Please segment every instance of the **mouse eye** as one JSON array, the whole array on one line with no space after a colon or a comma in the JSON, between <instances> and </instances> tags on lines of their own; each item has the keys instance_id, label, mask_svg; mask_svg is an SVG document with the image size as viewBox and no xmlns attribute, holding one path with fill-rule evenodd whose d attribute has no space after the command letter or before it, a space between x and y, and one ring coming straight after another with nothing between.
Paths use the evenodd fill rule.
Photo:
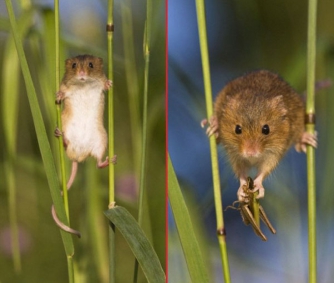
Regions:
<instances>
[{"instance_id":1,"label":"mouse eye","mask_svg":"<svg viewBox=\"0 0 334 283\"><path fill-rule=\"evenodd\" d=\"M268 125L267 124L263 126L262 129L262 134L267 135L270 133L270 129Z\"/></svg>"},{"instance_id":2,"label":"mouse eye","mask_svg":"<svg viewBox=\"0 0 334 283\"><path fill-rule=\"evenodd\" d=\"M236 125L235 129L235 133L239 135L240 134L242 133L242 129L240 125Z\"/></svg>"},{"instance_id":3,"label":"mouse eye","mask_svg":"<svg viewBox=\"0 0 334 283\"><path fill-rule=\"evenodd\" d=\"M93 65L90 61L89 66L91 68L93 68Z\"/></svg>"},{"instance_id":4,"label":"mouse eye","mask_svg":"<svg viewBox=\"0 0 334 283\"><path fill-rule=\"evenodd\" d=\"M76 68L77 64L78 63L73 63L72 65L72 69Z\"/></svg>"}]
</instances>

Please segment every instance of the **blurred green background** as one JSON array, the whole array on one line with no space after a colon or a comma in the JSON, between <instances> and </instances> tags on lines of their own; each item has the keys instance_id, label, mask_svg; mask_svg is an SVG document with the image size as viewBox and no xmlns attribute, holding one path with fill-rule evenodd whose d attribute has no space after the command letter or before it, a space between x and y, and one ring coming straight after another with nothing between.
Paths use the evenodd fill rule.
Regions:
<instances>
[{"instance_id":1,"label":"blurred green background","mask_svg":"<svg viewBox=\"0 0 334 283\"><path fill-rule=\"evenodd\" d=\"M216 234L209 143L204 131L200 126L200 121L206 116L206 112L197 26L195 0L169 0L168 5L168 60L169 64L168 111L168 148L174 167L188 204L211 278L211 282L222 282L222 266ZM249 71L257 69L268 69L278 73L299 92L303 93L306 88L306 54L308 1L300 0L293 1L281 0L268 1L262 0L250 1L215 0L206 2L207 27L213 99L227 82ZM262 231L268 238L268 242L263 242L256 236L251 228L244 225L238 211L228 210L224 213L226 232L226 237L232 282L308 282L307 186L306 179L306 156L291 149L271 176L265 180L266 196L261 202L271 222L278 232L273 236L263 224ZM333 120L334 96L334 87L318 92L316 99L316 109L319 146L316 152L317 188L317 218L318 282L332 282L334 274L333 266L334 230L333 206L334 202L334 177L332 173L334 166L334 157L333 146L334 141ZM329 0L318 1L317 50L316 79L334 78L334 2ZM173 218L172 212L169 210L169 282L190 282ZM234 176L222 147L219 146L219 160L222 194L224 209L236 199L236 192L239 186L238 182Z\"/></svg>"},{"instance_id":2,"label":"blurred green background","mask_svg":"<svg viewBox=\"0 0 334 283\"><path fill-rule=\"evenodd\" d=\"M16 57L14 45L10 41L10 26L4 1L0 1L0 107L1 111L0 134L0 255L0 283L13 282L67 282L68 278L65 254L59 231L51 216L51 206L52 202L39 150L24 83ZM118 156L118 162L115 168L116 202L125 207L137 218L137 206L141 147L142 105L144 72L143 39L146 14L146 1L115 1L114 14L114 106L115 152ZM147 179L146 186L143 228L158 255L163 268L165 264L165 84L165 2L153 1L153 25L151 46L148 109ZM96 161L90 158L79 166L78 174L69 195L71 226L82 233L82 239L74 238L75 254L76 282L108 282L108 222L103 213L108 208L108 170L96 170ZM54 62L54 31L50 29L54 17L52 1L13 1L19 26L24 32L23 39L26 55L34 82L57 168L59 172L58 144L53 135L56 124L55 92L59 87L55 85ZM105 27L107 18L107 1L83 1L60 1L61 71L62 77L66 58L80 54L90 54L103 57L106 72L107 46ZM9 187L5 177L9 159L5 125L10 125L18 137L12 141L14 152L12 160L16 192L16 205L14 209L18 221L22 267L21 272L16 272L12 260L9 211ZM134 259L131 252L121 235L116 232L116 282L132 282ZM18 99L11 99L11 91L18 91ZM66 157L68 176L70 171L70 163ZM14 112L13 119L8 122L7 116ZM141 273L138 282L146 282ZM10 95L4 100L4 92ZM105 112L105 127L107 116Z\"/></svg>"}]
</instances>

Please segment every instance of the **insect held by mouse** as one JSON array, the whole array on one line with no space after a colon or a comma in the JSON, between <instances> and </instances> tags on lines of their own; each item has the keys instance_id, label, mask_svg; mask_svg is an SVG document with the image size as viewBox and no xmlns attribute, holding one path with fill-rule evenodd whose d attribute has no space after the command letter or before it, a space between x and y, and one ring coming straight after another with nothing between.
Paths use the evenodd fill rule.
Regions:
<instances>
[{"instance_id":1,"label":"insect held by mouse","mask_svg":"<svg viewBox=\"0 0 334 283\"><path fill-rule=\"evenodd\" d=\"M260 228L260 218L264 222L271 232L272 234L276 234L276 231L270 222L263 208L259 203L259 201L255 199L253 188L253 181L249 176L247 182L242 188L246 196L249 201L245 202L236 201L231 205L226 207L225 211L230 208L240 211L241 217L245 225L251 225L256 235L258 235L263 241L267 241L267 237L265 236ZM256 220L255 213L256 208L258 211L258 221ZM235 207L235 204L238 204L238 207ZM257 205L254 204L257 202Z\"/></svg>"},{"instance_id":2,"label":"insect held by mouse","mask_svg":"<svg viewBox=\"0 0 334 283\"><path fill-rule=\"evenodd\" d=\"M103 168L108 166L110 162L115 164L117 159L116 154L112 158L106 157L104 161L103 159L107 146L107 134L103 124L104 100L104 93L112 86L112 82L105 76L103 69L103 59L90 55L80 55L65 60L65 73L56 96L56 104L65 103L61 114L62 126L62 132L58 128L54 131L56 137L62 136L65 150L68 157L72 162L72 167L71 174L67 183L67 189L69 190L75 178L77 172L78 164L90 156L94 157L97 161L97 168ZM79 236L78 232L61 223L56 214L52 205L52 214L56 223L61 229Z\"/></svg>"},{"instance_id":3,"label":"insect held by mouse","mask_svg":"<svg viewBox=\"0 0 334 283\"><path fill-rule=\"evenodd\" d=\"M247 197L242 188L247 182L248 173L252 167L257 169L257 174L254 180L254 190L259 192L257 198L263 198L265 189L262 184L263 180L272 172L288 149L294 144L297 151L306 151L306 145L317 146L317 137L306 132L304 123L305 109L301 96L286 82L277 74L264 70L251 72L228 83L217 96L214 107L214 115L208 121L204 119L201 124L203 128L209 122L207 133L210 136L214 134L218 143L222 144L225 149L234 172L241 182L237 194L239 202L247 202Z\"/></svg>"}]
</instances>

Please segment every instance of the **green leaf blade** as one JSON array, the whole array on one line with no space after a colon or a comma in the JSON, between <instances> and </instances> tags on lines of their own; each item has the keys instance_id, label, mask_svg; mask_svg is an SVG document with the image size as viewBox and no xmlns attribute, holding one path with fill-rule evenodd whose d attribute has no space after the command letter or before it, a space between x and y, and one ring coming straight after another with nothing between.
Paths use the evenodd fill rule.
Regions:
<instances>
[{"instance_id":1,"label":"green leaf blade","mask_svg":"<svg viewBox=\"0 0 334 283\"><path fill-rule=\"evenodd\" d=\"M191 220L190 215L185 202L183 198L173 166L169 156L168 157L168 195L174 217L178 231L185 258L187 263L189 273L193 283L202 283L209 282L207 271L205 268L205 263L202 256L199 246L198 242L195 236L195 232Z\"/></svg>"},{"instance_id":2,"label":"green leaf blade","mask_svg":"<svg viewBox=\"0 0 334 283\"><path fill-rule=\"evenodd\" d=\"M164 283L166 279L164 272L157 256L151 244L148 240L143 231L140 227L138 223L128 211L122 207L118 206L103 212L107 217L116 227L121 233L127 242L132 251L134 255L137 259L148 281L154 283Z\"/></svg>"}]
</instances>

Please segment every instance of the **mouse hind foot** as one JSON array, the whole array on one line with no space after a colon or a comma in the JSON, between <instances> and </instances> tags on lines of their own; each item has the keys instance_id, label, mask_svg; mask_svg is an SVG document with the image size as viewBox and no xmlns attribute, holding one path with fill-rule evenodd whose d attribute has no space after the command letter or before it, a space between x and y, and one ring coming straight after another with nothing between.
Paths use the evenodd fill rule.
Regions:
<instances>
[{"instance_id":1,"label":"mouse hind foot","mask_svg":"<svg viewBox=\"0 0 334 283\"><path fill-rule=\"evenodd\" d=\"M106 167L111 163L115 165L117 162L117 155L115 155L111 158L107 157L106 158L104 161L100 160L98 160L97 165L98 168L102 168Z\"/></svg>"}]
</instances>

